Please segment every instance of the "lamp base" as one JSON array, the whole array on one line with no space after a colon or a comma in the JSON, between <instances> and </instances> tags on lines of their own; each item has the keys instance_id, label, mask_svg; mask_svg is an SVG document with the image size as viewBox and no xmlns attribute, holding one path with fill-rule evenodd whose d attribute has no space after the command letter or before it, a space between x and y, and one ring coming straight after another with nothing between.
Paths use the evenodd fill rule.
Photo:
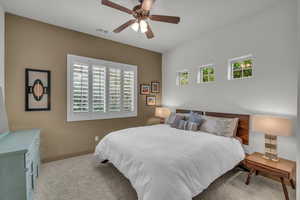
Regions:
<instances>
[{"instance_id":1,"label":"lamp base","mask_svg":"<svg viewBox=\"0 0 300 200\"><path fill-rule=\"evenodd\" d=\"M277 151L277 136L267 135L265 135L265 153L263 157L264 159L271 160L275 162L277 162L279 161Z\"/></svg>"},{"instance_id":2,"label":"lamp base","mask_svg":"<svg viewBox=\"0 0 300 200\"><path fill-rule=\"evenodd\" d=\"M164 118L160 118L160 124L165 124L165 119Z\"/></svg>"},{"instance_id":3,"label":"lamp base","mask_svg":"<svg viewBox=\"0 0 300 200\"><path fill-rule=\"evenodd\" d=\"M264 155L261 157L267 160L269 160L275 162L279 162L279 158L278 157L274 158L266 157L268 156Z\"/></svg>"}]
</instances>

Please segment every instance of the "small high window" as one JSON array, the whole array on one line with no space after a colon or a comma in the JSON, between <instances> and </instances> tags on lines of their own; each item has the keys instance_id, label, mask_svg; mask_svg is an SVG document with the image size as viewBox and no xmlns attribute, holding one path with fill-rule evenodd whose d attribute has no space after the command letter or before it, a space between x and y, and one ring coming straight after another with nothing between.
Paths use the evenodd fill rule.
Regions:
<instances>
[{"instance_id":1,"label":"small high window","mask_svg":"<svg viewBox=\"0 0 300 200\"><path fill-rule=\"evenodd\" d=\"M253 77L253 56L251 55L247 55L249 56L245 56L237 58L236 58L229 60L229 76L228 74L229 80L232 80L249 78Z\"/></svg>"},{"instance_id":2,"label":"small high window","mask_svg":"<svg viewBox=\"0 0 300 200\"><path fill-rule=\"evenodd\" d=\"M177 72L177 79L176 81L178 86L184 86L189 84L189 78L190 74L189 71L180 71L182 72Z\"/></svg>"},{"instance_id":3,"label":"small high window","mask_svg":"<svg viewBox=\"0 0 300 200\"><path fill-rule=\"evenodd\" d=\"M214 65L210 64L208 65L204 65L200 67L198 72L197 83L205 83L214 82L215 80L215 70Z\"/></svg>"}]
</instances>

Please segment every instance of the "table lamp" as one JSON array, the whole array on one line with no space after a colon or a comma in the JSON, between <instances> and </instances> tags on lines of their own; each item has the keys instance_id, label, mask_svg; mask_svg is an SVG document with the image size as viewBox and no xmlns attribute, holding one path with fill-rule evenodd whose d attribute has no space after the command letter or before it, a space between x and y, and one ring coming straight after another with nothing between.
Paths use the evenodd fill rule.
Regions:
<instances>
[{"instance_id":1,"label":"table lamp","mask_svg":"<svg viewBox=\"0 0 300 200\"><path fill-rule=\"evenodd\" d=\"M279 161L277 151L277 136L288 136L292 135L292 129L293 125L291 120L283 118L268 116L264 116L258 115L253 117L253 128L255 132L265 133L265 153L263 157L266 159L271 160L276 162Z\"/></svg>"},{"instance_id":2,"label":"table lamp","mask_svg":"<svg viewBox=\"0 0 300 200\"><path fill-rule=\"evenodd\" d=\"M156 107L155 114L156 117L160 118L160 123L162 124L164 123L166 118L169 117L170 113L171 115L171 111L167 108L163 107Z\"/></svg>"}]
</instances>

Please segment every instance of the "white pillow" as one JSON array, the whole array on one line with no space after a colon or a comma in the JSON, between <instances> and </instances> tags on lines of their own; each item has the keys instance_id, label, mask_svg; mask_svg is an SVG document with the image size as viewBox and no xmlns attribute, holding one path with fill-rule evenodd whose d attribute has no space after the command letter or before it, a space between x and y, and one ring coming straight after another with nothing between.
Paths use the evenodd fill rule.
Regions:
<instances>
[{"instance_id":1,"label":"white pillow","mask_svg":"<svg viewBox=\"0 0 300 200\"><path fill-rule=\"evenodd\" d=\"M217 117L203 116L203 122L200 128L200 131L206 132L221 136L230 137L235 137L237 132L239 118L223 118Z\"/></svg>"}]
</instances>

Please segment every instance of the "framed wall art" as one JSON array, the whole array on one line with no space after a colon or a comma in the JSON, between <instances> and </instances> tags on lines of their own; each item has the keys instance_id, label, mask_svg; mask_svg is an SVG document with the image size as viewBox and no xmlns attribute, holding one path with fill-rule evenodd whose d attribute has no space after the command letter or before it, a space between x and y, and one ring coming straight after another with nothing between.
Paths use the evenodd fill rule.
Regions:
<instances>
[{"instance_id":1,"label":"framed wall art","mask_svg":"<svg viewBox=\"0 0 300 200\"><path fill-rule=\"evenodd\" d=\"M50 103L51 97L51 72L46 70L26 69L25 72L25 111L50 111L51 109L51 101Z\"/></svg>"},{"instance_id":2,"label":"framed wall art","mask_svg":"<svg viewBox=\"0 0 300 200\"><path fill-rule=\"evenodd\" d=\"M149 95L150 94L151 86L148 84L141 84L140 87L140 94L143 95Z\"/></svg>"},{"instance_id":3,"label":"framed wall art","mask_svg":"<svg viewBox=\"0 0 300 200\"><path fill-rule=\"evenodd\" d=\"M152 82L151 83L151 93L160 93L160 82L156 81Z\"/></svg>"},{"instance_id":4,"label":"framed wall art","mask_svg":"<svg viewBox=\"0 0 300 200\"><path fill-rule=\"evenodd\" d=\"M156 106L156 96L146 96L146 105L149 106Z\"/></svg>"}]
</instances>

